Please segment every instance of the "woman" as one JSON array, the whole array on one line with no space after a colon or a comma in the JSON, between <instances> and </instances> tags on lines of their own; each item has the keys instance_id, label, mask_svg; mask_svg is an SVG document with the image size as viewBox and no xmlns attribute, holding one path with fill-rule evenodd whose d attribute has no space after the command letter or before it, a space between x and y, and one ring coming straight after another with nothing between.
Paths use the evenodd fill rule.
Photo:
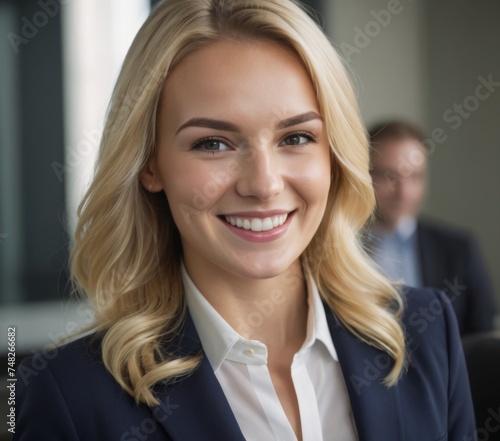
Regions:
<instances>
[{"instance_id":1,"label":"woman","mask_svg":"<svg viewBox=\"0 0 500 441\"><path fill-rule=\"evenodd\" d=\"M42 355L25 361L19 369L18 439L141 440L340 440L461 439L472 431L474 425L465 369L453 314L441 295L427 290L399 290L374 270L358 242L358 233L372 213L374 199L369 172L367 141L347 75L327 39L302 9L290 0L166 0L155 9L138 34L126 58L113 95L94 179L81 206L72 259L73 276L96 310L95 334L59 348L45 368L28 375ZM419 311L433 306L434 315L425 318Z\"/></svg>"}]
</instances>

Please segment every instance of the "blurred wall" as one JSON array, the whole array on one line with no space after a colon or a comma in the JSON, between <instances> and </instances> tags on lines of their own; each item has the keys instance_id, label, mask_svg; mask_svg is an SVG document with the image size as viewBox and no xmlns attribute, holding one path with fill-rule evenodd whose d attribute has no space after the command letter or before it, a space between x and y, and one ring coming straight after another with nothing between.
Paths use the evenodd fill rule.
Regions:
<instances>
[{"instance_id":1,"label":"blurred wall","mask_svg":"<svg viewBox=\"0 0 500 441\"><path fill-rule=\"evenodd\" d=\"M427 214L472 231L478 238L494 283L498 306L500 303L500 130L500 2L489 0L474 2L463 0L442 0L436 3L429 0L358 0L350 2L336 0L325 2L325 29L349 66L358 93L363 118L368 126L383 119L391 118L410 119L426 128L432 153L430 157L430 190L424 209ZM488 84L478 89L481 83Z\"/></svg>"},{"instance_id":2,"label":"blurred wall","mask_svg":"<svg viewBox=\"0 0 500 441\"><path fill-rule=\"evenodd\" d=\"M422 1L389 2L396 6L388 8L388 0L366 0L348 1L325 1L325 29L331 38L335 46L350 67L353 80L358 91L359 101L364 120L369 125L381 119L397 117L421 121L425 114L425 94L421 92L427 90L426 65L426 47L422 23L424 22L424 7Z\"/></svg>"},{"instance_id":3,"label":"blurred wall","mask_svg":"<svg viewBox=\"0 0 500 441\"><path fill-rule=\"evenodd\" d=\"M479 239L495 284L498 305L500 305L500 115L500 2L493 0L484 0L476 2L442 0L438 2L428 1L426 27L429 36L427 74L429 84L428 95L427 119L429 128L443 128L448 138L441 144L437 143L430 164L432 190L429 194L427 208L429 212L454 223L471 228ZM477 87L486 82L490 86Z\"/></svg>"}]
</instances>

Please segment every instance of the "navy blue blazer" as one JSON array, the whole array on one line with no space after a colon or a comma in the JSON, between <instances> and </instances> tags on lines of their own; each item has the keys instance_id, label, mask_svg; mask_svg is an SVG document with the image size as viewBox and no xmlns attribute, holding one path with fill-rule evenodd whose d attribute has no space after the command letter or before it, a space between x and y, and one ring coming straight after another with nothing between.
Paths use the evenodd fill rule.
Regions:
<instances>
[{"instance_id":1,"label":"navy blue blazer","mask_svg":"<svg viewBox=\"0 0 500 441\"><path fill-rule=\"evenodd\" d=\"M123 441L245 441L222 390L206 357L196 371L189 376L170 385L158 384L154 388L161 404L153 408L136 404L105 369L101 361L99 340L86 337L49 352L39 354L24 360L18 368L17 395L17 425L14 441L38 440ZM445 440L460 441L473 439L475 426L468 380L455 315L444 294L428 289L406 289L407 306L404 321L408 339L409 367L395 387L387 388L380 383L391 368L392 362L383 352L362 342L344 329L330 310L326 308L328 323L344 376L359 437L363 441L432 441ZM195 327L188 315L179 339L164 346L166 351L182 354L197 353L202 350ZM333 432L330 439L337 439Z\"/></svg>"},{"instance_id":2,"label":"navy blue blazer","mask_svg":"<svg viewBox=\"0 0 500 441\"><path fill-rule=\"evenodd\" d=\"M477 242L472 235L467 232L451 228L426 219L419 219L417 226L417 234L423 285L437 288L443 290L451 300L456 314L461 335L473 333L491 331L494 327L495 304L492 283L489 276L486 265L481 255Z\"/></svg>"}]
</instances>

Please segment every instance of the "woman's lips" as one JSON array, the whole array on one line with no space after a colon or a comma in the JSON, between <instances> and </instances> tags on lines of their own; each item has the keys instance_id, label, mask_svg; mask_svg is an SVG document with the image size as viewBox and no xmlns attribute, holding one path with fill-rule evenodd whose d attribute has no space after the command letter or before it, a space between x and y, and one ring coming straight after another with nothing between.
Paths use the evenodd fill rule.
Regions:
<instances>
[{"instance_id":1,"label":"woman's lips","mask_svg":"<svg viewBox=\"0 0 500 441\"><path fill-rule=\"evenodd\" d=\"M256 232L264 231L268 231L278 227L284 224L288 217L288 213L284 214L264 217L265 218L253 217L225 216L224 217L227 223L228 223L235 227Z\"/></svg>"},{"instance_id":2,"label":"woman's lips","mask_svg":"<svg viewBox=\"0 0 500 441\"><path fill-rule=\"evenodd\" d=\"M276 212L257 213L241 213L219 216L228 229L236 235L250 242L265 242L275 240L285 234L292 219L295 211L289 212L280 211L280 214L271 215ZM253 216L248 215L253 214Z\"/></svg>"}]
</instances>

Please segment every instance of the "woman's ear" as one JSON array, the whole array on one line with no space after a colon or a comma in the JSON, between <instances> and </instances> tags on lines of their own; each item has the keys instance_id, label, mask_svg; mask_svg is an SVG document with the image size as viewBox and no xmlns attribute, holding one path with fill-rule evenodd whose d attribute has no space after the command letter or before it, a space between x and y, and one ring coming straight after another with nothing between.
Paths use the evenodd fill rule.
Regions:
<instances>
[{"instance_id":1,"label":"woman's ear","mask_svg":"<svg viewBox=\"0 0 500 441\"><path fill-rule=\"evenodd\" d=\"M144 188L150 192L154 193L163 190L163 186L158 172L157 170L156 163L154 159L149 161L140 174L139 178L141 183Z\"/></svg>"}]
</instances>

